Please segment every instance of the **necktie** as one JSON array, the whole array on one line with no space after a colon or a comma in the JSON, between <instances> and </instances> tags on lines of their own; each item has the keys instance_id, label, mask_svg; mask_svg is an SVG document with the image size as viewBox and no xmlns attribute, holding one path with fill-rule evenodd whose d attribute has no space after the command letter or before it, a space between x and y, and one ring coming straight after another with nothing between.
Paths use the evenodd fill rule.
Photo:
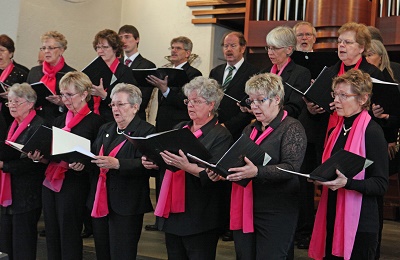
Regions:
<instances>
[{"instance_id":1,"label":"necktie","mask_svg":"<svg viewBox=\"0 0 400 260\"><path fill-rule=\"evenodd\" d=\"M235 68L234 66L232 66L228 67L228 69L229 71L227 77L226 76L225 80L222 85L223 91L225 92L228 86L232 79L232 75L233 71Z\"/></svg>"},{"instance_id":2,"label":"necktie","mask_svg":"<svg viewBox=\"0 0 400 260\"><path fill-rule=\"evenodd\" d=\"M129 59L129 58L125 60L125 65L128 66L129 66L129 64L133 61Z\"/></svg>"}]
</instances>

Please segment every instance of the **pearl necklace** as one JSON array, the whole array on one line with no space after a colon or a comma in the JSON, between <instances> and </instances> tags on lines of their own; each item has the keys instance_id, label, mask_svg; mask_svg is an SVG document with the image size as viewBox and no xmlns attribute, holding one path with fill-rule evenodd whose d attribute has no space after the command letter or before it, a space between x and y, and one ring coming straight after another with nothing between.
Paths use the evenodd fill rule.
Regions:
<instances>
[{"instance_id":1,"label":"pearl necklace","mask_svg":"<svg viewBox=\"0 0 400 260\"><path fill-rule=\"evenodd\" d=\"M116 132L119 136L120 135L124 133L124 130L120 131L118 131L118 125L116 128Z\"/></svg>"},{"instance_id":2,"label":"pearl necklace","mask_svg":"<svg viewBox=\"0 0 400 260\"><path fill-rule=\"evenodd\" d=\"M349 131L350 131L352 127L350 127L347 129L346 129L344 124L343 123L344 136L346 136Z\"/></svg>"}]
</instances>

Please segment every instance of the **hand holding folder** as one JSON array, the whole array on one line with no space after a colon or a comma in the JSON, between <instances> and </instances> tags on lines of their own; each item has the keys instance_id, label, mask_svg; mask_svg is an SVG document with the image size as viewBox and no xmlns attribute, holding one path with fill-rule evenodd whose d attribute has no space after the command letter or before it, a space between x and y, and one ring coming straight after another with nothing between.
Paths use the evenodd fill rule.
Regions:
<instances>
[{"instance_id":1,"label":"hand holding folder","mask_svg":"<svg viewBox=\"0 0 400 260\"><path fill-rule=\"evenodd\" d=\"M132 73L137 82L139 86L144 87L154 88L154 86L148 82L147 82L146 78L150 75L152 75L158 78L163 80L168 75L168 86L178 87L182 87L190 81L184 69L170 68L151 68L149 69L132 69Z\"/></svg>"},{"instance_id":2,"label":"hand holding folder","mask_svg":"<svg viewBox=\"0 0 400 260\"><path fill-rule=\"evenodd\" d=\"M309 174L305 174L297 172L284 169L277 167L279 170L283 171L308 178L312 180L316 180L322 182L330 181L336 179L337 175L335 170L337 169L348 178L352 178L364 169L371 165L374 162L365 158L348 151L344 150L340 150L333 155L327 160L313 171Z\"/></svg>"}]
</instances>

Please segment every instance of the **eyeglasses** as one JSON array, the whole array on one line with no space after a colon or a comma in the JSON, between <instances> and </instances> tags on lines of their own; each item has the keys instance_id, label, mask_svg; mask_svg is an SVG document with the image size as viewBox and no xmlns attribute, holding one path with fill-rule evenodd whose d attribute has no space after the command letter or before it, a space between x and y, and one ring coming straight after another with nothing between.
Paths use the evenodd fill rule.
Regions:
<instances>
[{"instance_id":1,"label":"eyeglasses","mask_svg":"<svg viewBox=\"0 0 400 260\"><path fill-rule=\"evenodd\" d=\"M70 94L72 93L66 93L64 94L60 94L59 97L61 98L70 99L74 98L72 97L76 95L79 93Z\"/></svg>"},{"instance_id":2,"label":"eyeglasses","mask_svg":"<svg viewBox=\"0 0 400 260\"><path fill-rule=\"evenodd\" d=\"M96 51L100 49L103 50L103 51L108 49L109 48L111 47L109 46L101 45L103 46L97 46L95 47Z\"/></svg>"},{"instance_id":3,"label":"eyeglasses","mask_svg":"<svg viewBox=\"0 0 400 260\"><path fill-rule=\"evenodd\" d=\"M5 103L5 105L6 107L10 107L12 104L16 107L18 107L23 104L28 102L27 100L23 102L13 101L11 100Z\"/></svg>"},{"instance_id":4,"label":"eyeglasses","mask_svg":"<svg viewBox=\"0 0 400 260\"><path fill-rule=\"evenodd\" d=\"M119 109L128 104L131 104L129 103L119 103L117 104L111 103L107 105L111 108L113 108L117 107Z\"/></svg>"},{"instance_id":5,"label":"eyeglasses","mask_svg":"<svg viewBox=\"0 0 400 260\"><path fill-rule=\"evenodd\" d=\"M345 40L338 38L337 43L339 44L343 44L344 46L351 45L355 43L354 41L346 40Z\"/></svg>"},{"instance_id":6,"label":"eyeglasses","mask_svg":"<svg viewBox=\"0 0 400 260\"><path fill-rule=\"evenodd\" d=\"M50 51L52 51L56 49L60 48L62 47L56 47L48 46L45 46L38 48L41 49L39 50L43 52L47 50L46 49Z\"/></svg>"},{"instance_id":7,"label":"eyeglasses","mask_svg":"<svg viewBox=\"0 0 400 260\"><path fill-rule=\"evenodd\" d=\"M5 48L3 48L5 49L1 48L0 49L0 53L4 53L5 52L9 50Z\"/></svg>"},{"instance_id":8,"label":"eyeglasses","mask_svg":"<svg viewBox=\"0 0 400 260\"><path fill-rule=\"evenodd\" d=\"M184 50L184 48L177 46L172 46L167 49L169 50L175 50L179 51Z\"/></svg>"},{"instance_id":9,"label":"eyeglasses","mask_svg":"<svg viewBox=\"0 0 400 260\"><path fill-rule=\"evenodd\" d=\"M196 100L184 99L183 101L186 106L187 104L188 106L189 102L194 106L201 105L203 103L209 103L206 101Z\"/></svg>"},{"instance_id":10,"label":"eyeglasses","mask_svg":"<svg viewBox=\"0 0 400 260\"><path fill-rule=\"evenodd\" d=\"M344 101L345 100L349 97L356 96L358 96L358 94L354 94L340 93L331 92L331 95L334 100L337 96L338 97L340 101Z\"/></svg>"},{"instance_id":11,"label":"eyeglasses","mask_svg":"<svg viewBox=\"0 0 400 260\"><path fill-rule=\"evenodd\" d=\"M229 49L227 48L231 47L231 49L235 49L238 45L239 46L238 44L224 44L222 45L223 49Z\"/></svg>"},{"instance_id":12,"label":"eyeglasses","mask_svg":"<svg viewBox=\"0 0 400 260\"><path fill-rule=\"evenodd\" d=\"M265 97L267 98L264 98L259 100L257 99L253 100L249 98L248 97L245 101L247 105L251 106L252 104L257 105L257 106L262 104L268 100L272 98Z\"/></svg>"},{"instance_id":13,"label":"eyeglasses","mask_svg":"<svg viewBox=\"0 0 400 260\"><path fill-rule=\"evenodd\" d=\"M270 46L266 46L265 49L267 52L270 51L274 53L278 50L285 48L286 47L278 47Z\"/></svg>"},{"instance_id":14,"label":"eyeglasses","mask_svg":"<svg viewBox=\"0 0 400 260\"><path fill-rule=\"evenodd\" d=\"M297 36L296 37L300 38L307 37L305 38L310 38L314 35L311 33L299 33L295 35Z\"/></svg>"}]
</instances>

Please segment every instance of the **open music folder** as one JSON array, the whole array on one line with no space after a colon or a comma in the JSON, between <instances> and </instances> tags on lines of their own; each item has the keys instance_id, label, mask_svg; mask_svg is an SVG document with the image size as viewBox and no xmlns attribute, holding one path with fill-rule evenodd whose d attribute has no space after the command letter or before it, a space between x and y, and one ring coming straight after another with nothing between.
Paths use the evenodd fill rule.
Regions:
<instances>
[{"instance_id":1,"label":"open music folder","mask_svg":"<svg viewBox=\"0 0 400 260\"><path fill-rule=\"evenodd\" d=\"M297 172L284 169L277 167L279 170L294 174L308 178L312 180L315 180L323 182L334 180L337 177L336 170L337 169L348 178L352 178L364 169L371 165L374 162L372 161L348 151L344 150L340 150L333 155L331 157L309 174L305 174Z\"/></svg>"},{"instance_id":2,"label":"open music folder","mask_svg":"<svg viewBox=\"0 0 400 260\"><path fill-rule=\"evenodd\" d=\"M48 103L50 103L51 102L47 100L46 97L51 96L56 94L51 91L48 86L47 86L42 82L38 82L30 84L31 86L35 91L37 95L37 100L35 104L36 107L39 107L44 105Z\"/></svg>"},{"instance_id":3,"label":"open music folder","mask_svg":"<svg viewBox=\"0 0 400 260\"><path fill-rule=\"evenodd\" d=\"M133 76L141 87L147 87L154 88L154 86L148 83L146 79L150 74L160 79L164 79L168 75L168 85L175 87L182 87L190 81L187 75L185 70L176 68L165 68L161 68L139 69L132 69Z\"/></svg>"},{"instance_id":4,"label":"open music folder","mask_svg":"<svg viewBox=\"0 0 400 260\"><path fill-rule=\"evenodd\" d=\"M328 67L324 67L317 78L315 80L313 84L304 92L303 92L292 86L286 82L284 83L288 86L302 95L308 100L321 107L328 113L333 113L333 110L331 110L329 104L334 101L331 95L332 89L332 79L336 76L334 72L330 69Z\"/></svg>"},{"instance_id":5,"label":"open music folder","mask_svg":"<svg viewBox=\"0 0 400 260\"><path fill-rule=\"evenodd\" d=\"M141 153L145 155L148 159L156 163L159 167L166 168L173 171L177 171L178 168L166 164L160 154L162 152L166 150L175 154L179 154L179 150L181 150L186 154L190 153L195 155L205 160L211 158L211 154L209 152L204 146L193 134L189 129L185 128L181 129L176 129L158 133L152 134L145 137L138 137L130 136L124 133L126 137L134 146L138 148Z\"/></svg>"},{"instance_id":6,"label":"open music folder","mask_svg":"<svg viewBox=\"0 0 400 260\"><path fill-rule=\"evenodd\" d=\"M241 136L215 164L210 163L195 156L191 154L187 154L188 158L192 161L196 162L201 166L212 170L222 176L225 177L235 172L230 172L228 171L230 168L241 167L245 165L244 157L246 157L256 165L260 165L265 166L272 158L265 152L252 140L247 136L242 134ZM252 179L244 179L236 182L238 184L245 187Z\"/></svg>"},{"instance_id":7,"label":"open music folder","mask_svg":"<svg viewBox=\"0 0 400 260\"><path fill-rule=\"evenodd\" d=\"M107 88L117 80L115 76L101 56L98 56L85 67L82 71L84 73L89 77L93 85L99 86L101 78L103 81L103 86L105 89Z\"/></svg>"}]
</instances>

